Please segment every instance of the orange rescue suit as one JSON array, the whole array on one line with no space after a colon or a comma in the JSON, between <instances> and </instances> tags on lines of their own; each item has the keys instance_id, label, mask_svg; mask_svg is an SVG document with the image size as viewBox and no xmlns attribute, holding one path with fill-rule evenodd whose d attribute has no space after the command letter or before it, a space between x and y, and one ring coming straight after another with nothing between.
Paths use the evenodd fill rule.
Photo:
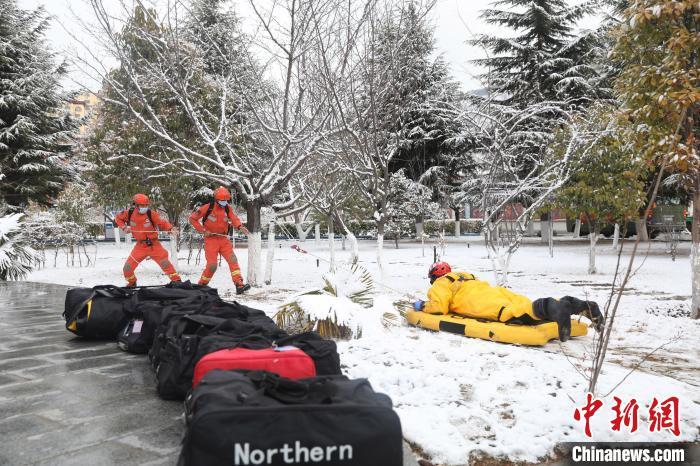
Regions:
<instances>
[{"instance_id":1,"label":"orange rescue suit","mask_svg":"<svg viewBox=\"0 0 700 466\"><path fill-rule=\"evenodd\" d=\"M142 261L150 256L169 277L171 281L180 281L180 277L169 260L167 251L158 240L158 231L168 231L172 230L172 225L155 211L150 210L150 219L148 213L142 214L135 208L129 219L129 210L124 210L116 216L115 220L119 228L131 227L133 237L137 242L123 268L123 273L128 285L136 285L135 270Z\"/></svg>"},{"instance_id":2,"label":"orange rescue suit","mask_svg":"<svg viewBox=\"0 0 700 466\"><path fill-rule=\"evenodd\" d=\"M236 229L240 228L242 224L240 220L235 214L230 204L224 207L215 202L207 218L203 219L209 208L209 204L205 204L193 212L189 218L190 224L198 231L205 234L204 245L206 261L206 266L199 280L199 284L207 285L216 271L217 267L218 256L221 255L228 264L233 282L240 287L243 283L239 265L233 249L233 246L227 235L230 225Z\"/></svg>"},{"instance_id":3,"label":"orange rescue suit","mask_svg":"<svg viewBox=\"0 0 700 466\"><path fill-rule=\"evenodd\" d=\"M451 272L435 280L428 292L428 301L422 311L432 314L446 314L450 312L470 317L504 322L526 315L536 320L540 320L533 312L532 301L526 297L499 286L492 286L488 283L477 279L473 274L461 272Z\"/></svg>"}]
</instances>

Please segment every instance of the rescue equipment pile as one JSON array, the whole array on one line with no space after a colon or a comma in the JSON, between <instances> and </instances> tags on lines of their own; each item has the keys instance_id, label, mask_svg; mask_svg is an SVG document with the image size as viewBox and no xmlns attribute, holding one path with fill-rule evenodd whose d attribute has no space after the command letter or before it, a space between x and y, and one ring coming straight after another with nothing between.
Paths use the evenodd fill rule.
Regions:
<instances>
[{"instance_id":1,"label":"rescue equipment pile","mask_svg":"<svg viewBox=\"0 0 700 466\"><path fill-rule=\"evenodd\" d=\"M110 285L72 289L67 292L64 315L67 330L87 339L116 340L123 351L148 355L156 376L157 393L164 399L185 399L187 428L179 461L181 465L217 464L238 465L261 464L274 465L301 464L398 466L402 464L402 439L400 422L387 395L376 393L366 379L351 380L341 374L339 355L334 341L322 339L315 331L291 335L282 330L262 311L221 299L215 289L186 282L174 282L166 286L123 288Z\"/></svg>"}]
</instances>

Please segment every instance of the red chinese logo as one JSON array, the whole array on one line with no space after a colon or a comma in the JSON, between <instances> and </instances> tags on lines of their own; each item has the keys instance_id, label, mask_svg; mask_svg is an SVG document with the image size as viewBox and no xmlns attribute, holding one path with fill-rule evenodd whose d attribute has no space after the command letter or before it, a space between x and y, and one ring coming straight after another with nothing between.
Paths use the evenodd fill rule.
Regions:
<instances>
[{"instance_id":1,"label":"red chinese logo","mask_svg":"<svg viewBox=\"0 0 700 466\"><path fill-rule=\"evenodd\" d=\"M659 405L658 399L654 398L649 410L650 425L649 432L668 430L676 436L680 436L679 419L679 398L672 396L660 403L660 412L656 410Z\"/></svg>"},{"instance_id":2,"label":"red chinese logo","mask_svg":"<svg viewBox=\"0 0 700 466\"><path fill-rule=\"evenodd\" d=\"M649 410L649 432L657 432L666 430L678 437L681 432L680 428L679 401L678 397L672 396L661 402L655 397L652 401ZM618 432L624 427L631 433L638 431L639 413L639 403L633 398L623 405L623 400L614 396L615 405L611 408L615 415L611 422L611 430ZM574 416L575 421L585 421L584 433L588 438L592 437L590 425L590 420L603 405L603 401L595 398L592 394L588 392L585 406L575 409Z\"/></svg>"},{"instance_id":3,"label":"red chinese logo","mask_svg":"<svg viewBox=\"0 0 700 466\"><path fill-rule=\"evenodd\" d=\"M611 423L613 431L620 431L622 423L629 428L629 432L632 433L636 431L638 427L638 406L637 402L634 398L628 402L623 409L621 409L622 401L621 399L615 396L614 399L616 404L613 408L616 416Z\"/></svg>"},{"instance_id":4,"label":"red chinese logo","mask_svg":"<svg viewBox=\"0 0 700 466\"><path fill-rule=\"evenodd\" d=\"M590 428L590 418L597 412L599 408L603 406L603 402L597 399L595 399L591 393L587 393L587 404L582 408L583 414L585 421L585 432L586 436L590 437L592 436ZM574 419L580 422L581 418L581 413L577 407L574 414Z\"/></svg>"}]
</instances>

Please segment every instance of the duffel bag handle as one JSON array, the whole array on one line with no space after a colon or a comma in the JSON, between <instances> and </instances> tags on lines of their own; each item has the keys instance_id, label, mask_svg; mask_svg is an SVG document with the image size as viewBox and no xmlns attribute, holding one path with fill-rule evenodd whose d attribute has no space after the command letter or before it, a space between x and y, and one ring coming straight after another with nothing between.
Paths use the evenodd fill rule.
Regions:
<instances>
[{"instance_id":1,"label":"duffel bag handle","mask_svg":"<svg viewBox=\"0 0 700 466\"><path fill-rule=\"evenodd\" d=\"M208 333L211 334L216 333L221 331L232 330L240 326L241 323L247 324L252 326L253 324L250 323L241 319L231 318L226 319L215 326L208 330Z\"/></svg>"},{"instance_id":2,"label":"duffel bag handle","mask_svg":"<svg viewBox=\"0 0 700 466\"><path fill-rule=\"evenodd\" d=\"M334 386L327 382L321 380L313 382L305 382L297 381L281 377L273 373L261 371L254 371L247 374L250 379L260 388L264 395L277 400L285 404L302 404L307 403L330 404L336 391Z\"/></svg>"}]
</instances>

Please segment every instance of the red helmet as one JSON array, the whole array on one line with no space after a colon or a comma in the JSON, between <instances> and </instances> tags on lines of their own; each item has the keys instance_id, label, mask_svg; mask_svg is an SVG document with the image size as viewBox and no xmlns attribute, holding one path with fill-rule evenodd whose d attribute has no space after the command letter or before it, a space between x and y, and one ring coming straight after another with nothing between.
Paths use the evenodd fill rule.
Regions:
<instances>
[{"instance_id":1,"label":"red helmet","mask_svg":"<svg viewBox=\"0 0 700 466\"><path fill-rule=\"evenodd\" d=\"M231 200L231 196L230 192L224 187L222 186L214 190L214 198L217 202L218 201L224 200L229 201Z\"/></svg>"},{"instance_id":2,"label":"red helmet","mask_svg":"<svg viewBox=\"0 0 700 466\"><path fill-rule=\"evenodd\" d=\"M449 264L445 262L436 262L430 266L428 276L432 284L437 278L439 278L446 274L451 272L451 268Z\"/></svg>"},{"instance_id":3,"label":"red helmet","mask_svg":"<svg viewBox=\"0 0 700 466\"><path fill-rule=\"evenodd\" d=\"M137 205L147 205L149 204L149 200L148 196L144 194L139 193L133 196L133 203Z\"/></svg>"}]
</instances>

